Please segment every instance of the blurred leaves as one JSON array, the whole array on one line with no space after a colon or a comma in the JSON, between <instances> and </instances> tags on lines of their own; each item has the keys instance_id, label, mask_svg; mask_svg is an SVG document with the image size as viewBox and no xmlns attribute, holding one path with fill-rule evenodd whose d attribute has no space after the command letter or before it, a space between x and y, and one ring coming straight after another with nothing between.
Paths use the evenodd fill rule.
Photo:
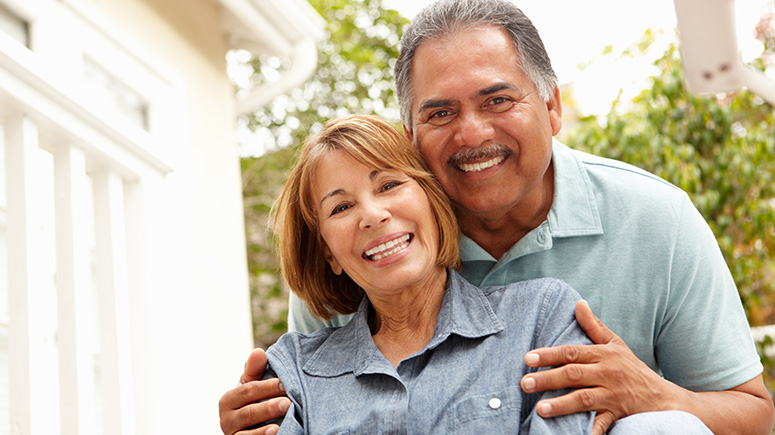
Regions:
<instances>
[{"instance_id":1,"label":"blurred leaves","mask_svg":"<svg viewBox=\"0 0 775 435\"><path fill-rule=\"evenodd\" d=\"M570 146L593 153L625 161L659 175L687 192L714 232L737 285L750 322L753 326L775 323L775 118L772 105L746 91L715 95L693 95L686 90L678 49L673 43L655 63L659 74L651 78L651 85L631 101L616 101L606 116L584 118L570 135ZM764 17L757 28L757 36L765 48L761 56L751 65L760 70L772 69L775 51L775 23L770 15Z\"/></svg>"}]
</instances>

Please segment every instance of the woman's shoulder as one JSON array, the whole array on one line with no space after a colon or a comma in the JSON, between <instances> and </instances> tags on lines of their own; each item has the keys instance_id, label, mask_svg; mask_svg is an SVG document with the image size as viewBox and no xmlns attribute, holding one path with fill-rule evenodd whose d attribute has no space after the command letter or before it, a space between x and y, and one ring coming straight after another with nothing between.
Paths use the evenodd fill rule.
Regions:
<instances>
[{"instance_id":1,"label":"woman's shoulder","mask_svg":"<svg viewBox=\"0 0 775 435\"><path fill-rule=\"evenodd\" d=\"M284 334L267 350L267 354L279 357L279 358L300 361L309 359L332 334L340 328L338 327L327 327L309 334L298 332L288 332Z\"/></svg>"},{"instance_id":2,"label":"woman's shoulder","mask_svg":"<svg viewBox=\"0 0 775 435\"><path fill-rule=\"evenodd\" d=\"M540 300L558 298L568 298L577 300L582 297L571 286L561 279L555 278L546 277L526 280L498 286L489 286L480 288L487 298L501 298L526 300Z\"/></svg>"},{"instance_id":3,"label":"woman's shoulder","mask_svg":"<svg viewBox=\"0 0 775 435\"><path fill-rule=\"evenodd\" d=\"M568 324L575 319L575 303L582 298L578 292L564 281L556 278L539 278L498 286L482 287L482 291L492 307L494 313L503 322L523 325L527 322L532 322L539 329L550 323L558 323Z\"/></svg>"}]
</instances>

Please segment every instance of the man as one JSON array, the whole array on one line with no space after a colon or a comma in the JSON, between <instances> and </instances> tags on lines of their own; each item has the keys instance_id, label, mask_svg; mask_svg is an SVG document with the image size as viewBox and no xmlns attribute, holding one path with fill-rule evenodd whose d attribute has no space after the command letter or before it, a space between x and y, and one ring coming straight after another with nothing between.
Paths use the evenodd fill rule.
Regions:
<instances>
[{"instance_id":1,"label":"man","mask_svg":"<svg viewBox=\"0 0 775 435\"><path fill-rule=\"evenodd\" d=\"M633 414L665 410L686 411L699 417L714 433L771 433L774 406L761 380L762 367L755 352L739 297L712 233L683 192L656 177L625 164L576 152L553 140L561 127L561 106L557 81L535 27L514 5L505 0L442 0L422 11L405 31L395 75L405 134L416 145L453 202L463 235L461 250L464 277L476 285L495 285L548 275L566 280L590 303L577 305L576 318L597 346L537 349L524 357L531 367L558 367L523 377L521 387L528 392L574 387L580 390L538 404L540 415L547 417L596 409L595 434L602 434L618 419ZM221 428L228 434L280 415L287 406L277 380L247 383L226 393L221 400ZM309 332L324 324L315 320L292 298L290 328ZM250 356L241 381L259 379L266 361L258 349ZM263 428L249 433L272 433Z\"/></svg>"}]
</instances>

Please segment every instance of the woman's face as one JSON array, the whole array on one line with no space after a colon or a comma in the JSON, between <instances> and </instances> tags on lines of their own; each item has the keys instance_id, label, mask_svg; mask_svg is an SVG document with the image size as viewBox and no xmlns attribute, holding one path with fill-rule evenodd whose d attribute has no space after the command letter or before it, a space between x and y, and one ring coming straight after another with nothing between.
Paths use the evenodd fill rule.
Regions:
<instances>
[{"instance_id":1,"label":"woman's face","mask_svg":"<svg viewBox=\"0 0 775 435\"><path fill-rule=\"evenodd\" d=\"M326 257L334 272L339 274L343 271L370 295L388 295L411 286L422 286L435 279L443 267L438 266L438 228L427 195L416 181L401 171L395 170L380 171L361 164L343 150L336 150L319 162L312 183L311 195L315 205L321 234L327 246Z\"/></svg>"}]
</instances>

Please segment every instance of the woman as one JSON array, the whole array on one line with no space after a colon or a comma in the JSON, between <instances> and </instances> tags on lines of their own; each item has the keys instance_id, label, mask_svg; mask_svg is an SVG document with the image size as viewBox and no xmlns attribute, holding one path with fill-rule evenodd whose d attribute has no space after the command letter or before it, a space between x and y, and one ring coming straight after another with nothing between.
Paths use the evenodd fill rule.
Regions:
<instances>
[{"instance_id":1,"label":"woman","mask_svg":"<svg viewBox=\"0 0 775 435\"><path fill-rule=\"evenodd\" d=\"M357 314L346 327L325 329L309 336L289 332L268 350L268 375L279 377L293 403L281 424L281 433L517 433L589 433L593 420L592 412L543 420L535 411L536 402L547 395L524 394L518 385L523 375L532 370L523 362L524 353L536 347L590 342L574 320L574 305L580 296L559 280L536 280L503 287L479 289L467 283L453 270L458 267L458 228L447 197L425 167L420 155L392 125L373 116L353 116L329 122L320 134L307 141L275 207L275 229L278 239L283 273L289 285L318 316L331 318L332 312Z\"/></svg>"}]
</instances>

